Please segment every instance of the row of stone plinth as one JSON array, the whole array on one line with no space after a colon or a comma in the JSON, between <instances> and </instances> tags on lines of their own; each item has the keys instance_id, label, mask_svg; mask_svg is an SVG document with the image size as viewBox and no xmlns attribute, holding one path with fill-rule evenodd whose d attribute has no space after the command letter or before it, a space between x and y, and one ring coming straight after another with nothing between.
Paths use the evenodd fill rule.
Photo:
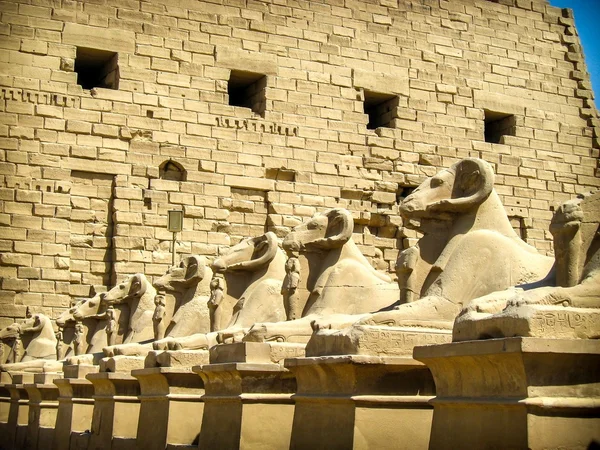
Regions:
<instances>
[{"instance_id":1,"label":"row of stone plinth","mask_svg":"<svg viewBox=\"0 0 600 450\"><path fill-rule=\"evenodd\" d=\"M93 366L65 367L64 377L57 374L12 374L12 380L0 386L0 449L163 449L167 448L244 449L320 448L324 449L515 448L592 448L600 443L600 345L599 341L522 338L510 338L416 347L414 357L332 356L286 359L282 366L264 358L266 344L249 343L231 344L227 351L212 353L210 363L189 367L154 367L134 369L129 372L100 372ZM119 369L119 360L112 365Z\"/></svg>"}]
</instances>

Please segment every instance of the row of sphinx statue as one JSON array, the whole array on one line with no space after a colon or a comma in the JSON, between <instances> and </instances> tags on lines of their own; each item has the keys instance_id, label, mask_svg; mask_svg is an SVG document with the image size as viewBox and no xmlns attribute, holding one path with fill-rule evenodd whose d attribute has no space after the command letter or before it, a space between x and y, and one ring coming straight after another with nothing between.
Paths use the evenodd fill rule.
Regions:
<instances>
[{"instance_id":1,"label":"row of sphinx statue","mask_svg":"<svg viewBox=\"0 0 600 450\"><path fill-rule=\"evenodd\" d=\"M482 159L466 158L426 180L399 205L405 226L417 230L421 236L416 245L401 251L396 266L397 284L385 273L374 269L352 239L354 224L351 212L340 208L328 209L293 229L282 241L272 232L241 241L222 256L209 262L204 256L188 255L152 284L144 274L131 275L108 291L80 300L54 321L60 330L56 333L49 318L37 313L0 331L3 348L2 370L35 369L67 357L68 363L89 362L103 356L130 355L140 356L154 350L206 349L218 344L243 341L306 344L306 353L359 352L360 330L365 327L398 328L445 333L454 341L516 336L600 338L600 190L566 202L555 210L550 229L554 242L554 257L542 255L515 233L494 187L493 167ZM563 317L565 323L558 327L551 317Z\"/></svg>"}]
</instances>

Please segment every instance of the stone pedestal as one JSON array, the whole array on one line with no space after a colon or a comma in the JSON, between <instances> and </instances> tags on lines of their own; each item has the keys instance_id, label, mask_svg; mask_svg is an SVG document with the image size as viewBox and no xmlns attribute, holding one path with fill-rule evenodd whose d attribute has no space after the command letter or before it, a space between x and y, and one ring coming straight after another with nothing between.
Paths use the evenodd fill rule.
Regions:
<instances>
[{"instance_id":1,"label":"stone pedestal","mask_svg":"<svg viewBox=\"0 0 600 450\"><path fill-rule=\"evenodd\" d=\"M34 375L34 383L30 384L23 384L26 390L29 398L28 425L25 443L25 448L35 450L50 450L52 446L56 421L58 405L58 389L53 380L62 376L62 374L54 373L38 373Z\"/></svg>"},{"instance_id":2,"label":"stone pedestal","mask_svg":"<svg viewBox=\"0 0 600 450\"><path fill-rule=\"evenodd\" d=\"M322 330L312 335L310 340L306 347L306 356L357 355L392 357L412 357L412 352L415 346L448 343L452 341L452 334L450 330L423 327L407 327L376 325L356 325L342 330Z\"/></svg>"},{"instance_id":3,"label":"stone pedestal","mask_svg":"<svg viewBox=\"0 0 600 450\"><path fill-rule=\"evenodd\" d=\"M375 356L348 355L299 358L285 360L285 366L296 375L298 390L294 396L295 408L290 448L345 449L427 449L433 410L428 402L434 394L434 383L430 372L423 364L408 357L395 357L383 358Z\"/></svg>"},{"instance_id":4,"label":"stone pedestal","mask_svg":"<svg viewBox=\"0 0 600 450\"><path fill-rule=\"evenodd\" d=\"M64 367L64 378L55 379L54 383L58 388L59 392L57 417L53 445L53 450L73 449L86 449L88 444L94 406L94 389L92 383L84 377L89 373L98 373L98 366L88 365L73 365Z\"/></svg>"},{"instance_id":5,"label":"stone pedestal","mask_svg":"<svg viewBox=\"0 0 600 450\"><path fill-rule=\"evenodd\" d=\"M5 441L9 433L8 425L11 402L11 394L7 387L12 381L9 376L9 374L5 372L1 372L0 375L0 448L6 448Z\"/></svg>"},{"instance_id":6,"label":"stone pedestal","mask_svg":"<svg viewBox=\"0 0 600 450\"><path fill-rule=\"evenodd\" d=\"M199 440L199 449L218 449L262 448L285 449L289 448L290 436L294 409L291 397L296 387L295 380L288 370L271 361L271 352L269 343L238 343L215 346L211 350L211 364L198 366L193 368L203 379L206 393L204 397L204 412Z\"/></svg>"},{"instance_id":7,"label":"stone pedestal","mask_svg":"<svg viewBox=\"0 0 600 450\"><path fill-rule=\"evenodd\" d=\"M135 444L140 406L139 402L140 388L138 380L126 372L100 372L88 374L87 379L92 382L94 389L94 404L91 433L88 450L127 449L135 449Z\"/></svg>"},{"instance_id":8,"label":"stone pedestal","mask_svg":"<svg viewBox=\"0 0 600 450\"><path fill-rule=\"evenodd\" d=\"M553 448L588 449L600 442L600 342L593 340L524 338L519 337L464 342L415 348L414 357L428 365L435 379L437 396L432 402L434 410L430 449L455 448L486 449L527 448L535 450Z\"/></svg>"},{"instance_id":9,"label":"stone pedestal","mask_svg":"<svg viewBox=\"0 0 600 450\"><path fill-rule=\"evenodd\" d=\"M12 383L5 385L10 394L10 405L7 426L8 434L2 438L5 443L3 448L12 449L19 449L24 448L27 434L27 429L29 414L29 400L28 393L23 384L28 384L33 383L33 374L29 373L12 373L8 375L12 378Z\"/></svg>"},{"instance_id":10,"label":"stone pedestal","mask_svg":"<svg viewBox=\"0 0 600 450\"><path fill-rule=\"evenodd\" d=\"M132 371L132 375L138 379L141 391L140 400L140 413L138 426L136 447L141 450L149 449L164 450L168 444L169 448L173 448L197 445L202 421L204 405L202 399L204 392L204 386L201 378L190 369L192 365L205 364L209 362L208 351L200 350L196 351L178 351L150 352L146 359L147 366L160 364L160 367L149 367Z\"/></svg>"}]
</instances>

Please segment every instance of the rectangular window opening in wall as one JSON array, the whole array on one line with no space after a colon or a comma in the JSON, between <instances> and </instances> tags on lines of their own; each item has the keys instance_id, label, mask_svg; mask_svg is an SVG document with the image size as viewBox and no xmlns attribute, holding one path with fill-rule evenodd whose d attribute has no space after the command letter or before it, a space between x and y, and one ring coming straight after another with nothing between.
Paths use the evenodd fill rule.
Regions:
<instances>
[{"instance_id":1,"label":"rectangular window opening in wall","mask_svg":"<svg viewBox=\"0 0 600 450\"><path fill-rule=\"evenodd\" d=\"M88 48L78 47L77 49L75 63L75 71L77 74L77 83L85 89L99 88L118 89L119 74L118 71L118 54L114 52L100 50Z\"/></svg>"},{"instance_id":2,"label":"rectangular window opening in wall","mask_svg":"<svg viewBox=\"0 0 600 450\"><path fill-rule=\"evenodd\" d=\"M393 120L397 118L397 111L399 104L399 97L395 95L375 92L366 90L364 92L364 113L368 115L369 121L368 119L367 129L375 129L381 127L393 128L394 126Z\"/></svg>"},{"instance_id":3,"label":"rectangular window opening in wall","mask_svg":"<svg viewBox=\"0 0 600 450\"><path fill-rule=\"evenodd\" d=\"M503 113L486 110L484 110L485 115L484 118L484 134L485 142L497 144L503 144L504 142L503 136L515 136L516 132L516 121L514 115Z\"/></svg>"},{"instance_id":4,"label":"rectangular window opening in wall","mask_svg":"<svg viewBox=\"0 0 600 450\"><path fill-rule=\"evenodd\" d=\"M266 108L266 91L267 79L266 75L257 73L232 70L230 76L228 83L228 89L229 105L250 108L253 112L262 116Z\"/></svg>"}]
</instances>

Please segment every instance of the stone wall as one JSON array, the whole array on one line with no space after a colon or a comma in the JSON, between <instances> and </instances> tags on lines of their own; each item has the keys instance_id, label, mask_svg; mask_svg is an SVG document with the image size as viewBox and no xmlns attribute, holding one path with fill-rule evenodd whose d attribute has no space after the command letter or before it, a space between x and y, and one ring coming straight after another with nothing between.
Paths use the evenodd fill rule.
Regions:
<instances>
[{"instance_id":1,"label":"stone wall","mask_svg":"<svg viewBox=\"0 0 600 450\"><path fill-rule=\"evenodd\" d=\"M0 253L0 326L25 314L26 306L54 317L76 297L85 297L130 273L143 272L151 277L164 273L171 260L171 233L165 229L168 209L184 210L184 231L178 235L177 252L214 256L240 239L272 230L281 235L319 210L337 205L351 210L356 220L355 239L363 252L393 273L397 252L414 241L415 235L403 230L397 203L425 177L465 156L481 157L495 165L497 189L510 217L523 238L544 252L552 252L548 227L553 208L577 193L599 186L597 124L592 91L570 11L550 7L545 0L379 0L375 1L135 0L13 0L0 2Z\"/></svg>"}]
</instances>

